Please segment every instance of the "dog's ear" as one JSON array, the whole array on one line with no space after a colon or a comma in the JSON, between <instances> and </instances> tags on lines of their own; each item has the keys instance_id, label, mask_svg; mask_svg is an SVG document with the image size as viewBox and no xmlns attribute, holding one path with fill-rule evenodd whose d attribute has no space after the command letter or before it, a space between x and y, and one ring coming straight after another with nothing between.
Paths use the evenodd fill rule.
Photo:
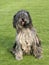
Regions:
<instances>
[{"instance_id":1,"label":"dog's ear","mask_svg":"<svg viewBox=\"0 0 49 65\"><path fill-rule=\"evenodd\" d=\"M31 24L32 22L32 20L30 15L28 11L27 13L30 21Z\"/></svg>"},{"instance_id":2,"label":"dog's ear","mask_svg":"<svg viewBox=\"0 0 49 65\"><path fill-rule=\"evenodd\" d=\"M16 15L14 15L13 18L13 27L16 28L16 23L17 23L16 19Z\"/></svg>"}]
</instances>

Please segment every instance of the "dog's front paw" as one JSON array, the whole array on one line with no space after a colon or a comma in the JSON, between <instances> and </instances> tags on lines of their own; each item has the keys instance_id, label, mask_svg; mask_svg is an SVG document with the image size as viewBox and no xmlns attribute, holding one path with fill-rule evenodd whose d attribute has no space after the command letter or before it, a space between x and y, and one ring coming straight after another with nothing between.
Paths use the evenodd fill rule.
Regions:
<instances>
[{"instance_id":1,"label":"dog's front paw","mask_svg":"<svg viewBox=\"0 0 49 65\"><path fill-rule=\"evenodd\" d=\"M23 58L23 53L21 51L17 53L15 53L15 56L16 60L22 60Z\"/></svg>"},{"instance_id":2,"label":"dog's front paw","mask_svg":"<svg viewBox=\"0 0 49 65\"><path fill-rule=\"evenodd\" d=\"M16 56L15 55L16 60L22 60L23 58L24 57Z\"/></svg>"}]
</instances>

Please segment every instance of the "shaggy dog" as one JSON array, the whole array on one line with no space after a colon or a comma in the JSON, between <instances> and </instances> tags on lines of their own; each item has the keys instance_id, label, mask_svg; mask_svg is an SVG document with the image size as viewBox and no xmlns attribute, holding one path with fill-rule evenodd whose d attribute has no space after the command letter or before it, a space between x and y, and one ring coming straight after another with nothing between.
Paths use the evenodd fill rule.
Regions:
<instances>
[{"instance_id":1,"label":"shaggy dog","mask_svg":"<svg viewBox=\"0 0 49 65\"><path fill-rule=\"evenodd\" d=\"M42 49L41 48L41 43L39 38L32 24L32 22L29 12L24 10L20 10L22 11L18 11L14 16L13 21L13 27L17 30L15 42L13 47L11 51L14 55L17 60L22 60L23 59L23 55L28 54L34 55L36 58L41 58Z\"/></svg>"}]
</instances>

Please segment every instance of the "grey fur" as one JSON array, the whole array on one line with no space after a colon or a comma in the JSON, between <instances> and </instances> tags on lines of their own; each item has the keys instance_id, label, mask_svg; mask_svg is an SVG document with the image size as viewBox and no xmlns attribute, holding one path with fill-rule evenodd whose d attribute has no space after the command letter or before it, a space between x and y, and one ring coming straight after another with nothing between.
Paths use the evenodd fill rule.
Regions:
<instances>
[{"instance_id":1,"label":"grey fur","mask_svg":"<svg viewBox=\"0 0 49 65\"><path fill-rule=\"evenodd\" d=\"M22 60L23 59L23 55L26 54L31 54L38 58L41 58L42 50L41 45L41 41L40 41L36 32L32 24L32 22L29 12L25 11L26 10L22 10L20 11L15 15L14 16L13 23L13 27L17 30L15 43L13 47L12 52L15 56L16 59L18 60ZM21 24L24 23L23 25Z\"/></svg>"}]
</instances>

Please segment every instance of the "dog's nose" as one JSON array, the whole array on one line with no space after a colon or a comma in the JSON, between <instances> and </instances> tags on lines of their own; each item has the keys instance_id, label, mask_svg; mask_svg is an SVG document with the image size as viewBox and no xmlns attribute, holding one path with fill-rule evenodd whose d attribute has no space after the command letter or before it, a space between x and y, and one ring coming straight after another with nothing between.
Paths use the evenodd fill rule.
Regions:
<instances>
[{"instance_id":1,"label":"dog's nose","mask_svg":"<svg viewBox=\"0 0 49 65\"><path fill-rule=\"evenodd\" d=\"M22 20L23 21L24 21L23 17Z\"/></svg>"},{"instance_id":2,"label":"dog's nose","mask_svg":"<svg viewBox=\"0 0 49 65\"><path fill-rule=\"evenodd\" d=\"M26 24L25 23L24 19L22 17L22 25Z\"/></svg>"}]
</instances>

